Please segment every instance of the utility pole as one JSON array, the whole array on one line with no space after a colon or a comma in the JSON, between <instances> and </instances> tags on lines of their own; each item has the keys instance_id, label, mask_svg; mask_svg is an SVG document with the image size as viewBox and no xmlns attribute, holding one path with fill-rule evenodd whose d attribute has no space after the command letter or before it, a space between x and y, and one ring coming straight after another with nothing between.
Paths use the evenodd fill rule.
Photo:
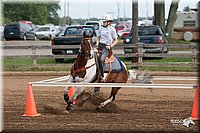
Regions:
<instances>
[{"instance_id":1,"label":"utility pole","mask_svg":"<svg viewBox=\"0 0 200 133\"><path fill-rule=\"evenodd\" d=\"M89 12L89 3L88 5L88 9L87 7L88 13L88 22L90 18L89 19L90 15Z\"/></svg>"},{"instance_id":2,"label":"utility pole","mask_svg":"<svg viewBox=\"0 0 200 133\"><path fill-rule=\"evenodd\" d=\"M118 16L117 23L119 23L120 15L120 13L119 2L117 2L117 8Z\"/></svg>"},{"instance_id":3,"label":"utility pole","mask_svg":"<svg viewBox=\"0 0 200 133\"><path fill-rule=\"evenodd\" d=\"M138 41L138 0L132 0L132 42L134 46L137 46L138 44L137 45ZM137 57L133 58L135 57L131 58L132 63L138 63L138 59ZM138 53L138 49L139 48L136 47L132 48L132 53ZM138 65L137 67L134 67L134 69L138 69Z\"/></svg>"},{"instance_id":4,"label":"utility pole","mask_svg":"<svg viewBox=\"0 0 200 133\"><path fill-rule=\"evenodd\" d=\"M124 19L126 19L125 6L125 0L123 2L124 15Z\"/></svg>"},{"instance_id":5,"label":"utility pole","mask_svg":"<svg viewBox=\"0 0 200 133\"><path fill-rule=\"evenodd\" d=\"M146 16L148 20L148 0L146 3Z\"/></svg>"},{"instance_id":6,"label":"utility pole","mask_svg":"<svg viewBox=\"0 0 200 133\"><path fill-rule=\"evenodd\" d=\"M64 25L66 25L66 1L64 1Z\"/></svg>"},{"instance_id":7,"label":"utility pole","mask_svg":"<svg viewBox=\"0 0 200 133\"><path fill-rule=\"evenodd\" d=\"M67 2L67 21L68 19L67 24L70 25L70 21L69 10L69 2Z\"/></svg>"}]
</instances>

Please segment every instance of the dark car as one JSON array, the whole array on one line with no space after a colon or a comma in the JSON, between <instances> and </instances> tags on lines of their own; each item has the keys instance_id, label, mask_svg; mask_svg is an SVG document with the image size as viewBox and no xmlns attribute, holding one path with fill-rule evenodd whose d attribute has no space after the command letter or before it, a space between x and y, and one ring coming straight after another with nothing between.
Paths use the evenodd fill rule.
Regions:
<instances>
[{"instance_id":1,"label":"dark car","mask_svg":"<svg viewBox=\"0 0 200 133\"><path fill-rule=\"evenodd\" d=\"M139 26L138 29L138 41L144 43L144 45L153 44L163 45L163 47L145 47L143 48L143 52L150 53L166 53L168 52L168 48L165 46L164 45L168 43L167 38L166 40L166 35L162 29L157 25L152 25L148 26ZM123 44L128 45L132 43L132 30L129 35L124 38L123 43ZM132 53L132 48L125 48L124 51L126 53Z\"/></svg>"},{"instance_id":2,"label":"dark car","mask_svg":"<svg viewBox=\"0 0 200 133\"><path fill-rule=\"evenodd\" d=\"M32 29L30 25L26 23L21 22L18 22L14 23L6 24L4 28L4 39L7 40L13 40L18 39L27 40L31 39L29 40L37 40L37 38L35 34L34 29Z\"/></svg>"}]
</instances>

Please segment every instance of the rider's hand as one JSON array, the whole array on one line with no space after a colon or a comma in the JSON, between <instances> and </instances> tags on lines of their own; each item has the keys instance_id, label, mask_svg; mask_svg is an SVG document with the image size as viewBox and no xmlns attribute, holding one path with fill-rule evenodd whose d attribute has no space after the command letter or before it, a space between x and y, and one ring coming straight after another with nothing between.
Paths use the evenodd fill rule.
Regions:
<instances>
[{"instance_id":1,"label":"rider's hand","mask_svg":"<svg viewBox=\"0 0 200 133\"><path fill-rule=\"evenodd\" d=\"M111 45L106 45L106 47L109 51L111 49Z\"/></svg>"},{"instance_id":2,"label":"rider's hand","mask_svg":"<svg viewBox=\"0 0 200 133\"><path fill-rule=\"evenodd\" d=\"M98 53L98 51L97 47L94 47L94 52Z\"/></svg>"},{"instance_id":3,"label":"rider's hand","mask_svg":"<svg viewBox=\"0 0 200 133\"><path fill-rule=\"evenodd\" d=\"M93 46L98 47L99 45L99 43L97 43Z\"/></svg>"}]
</instances>

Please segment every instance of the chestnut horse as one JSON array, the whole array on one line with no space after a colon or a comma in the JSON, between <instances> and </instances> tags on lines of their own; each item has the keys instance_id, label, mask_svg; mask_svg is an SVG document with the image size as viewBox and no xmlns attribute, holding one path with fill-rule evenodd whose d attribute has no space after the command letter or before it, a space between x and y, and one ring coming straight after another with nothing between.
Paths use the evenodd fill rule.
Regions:
<instances>
[{"instance_id":1,"label":"chestnut horse","mask_svg":"<svg viewBox=\"0 0 200 133\"><path fill-rule=\"evenodd\" d=\"M92 36L86 35L85 31L83 34L83 38L81 43L79 52L75 61L72 67L71 68L71 73L68 82L69 83L73 82L74 83L92 83L99 82L100 75L100 70L98 64L98 60L97 51L92 40ZM128 72L124 63L117 59L120 63L122 68L120 71L109 71L109 72L106 78L105 82L110 83L126 83L128 79ZM75 91L72 97L68 97L68 91L70 87L66 86L64 90L64 100L67 102L67 106L65 112L70 113L68 112L72 109L73 101L75 101L78 95L83 91L84 87L76 87ZM112 87L111 93L108 99L102 103L97 107L98 110L107 104L115 100L115 96L121 87ZM94 90L93 94L97 94L100 90L101 89L96 87Z\"/></svg>"}]
</instances>

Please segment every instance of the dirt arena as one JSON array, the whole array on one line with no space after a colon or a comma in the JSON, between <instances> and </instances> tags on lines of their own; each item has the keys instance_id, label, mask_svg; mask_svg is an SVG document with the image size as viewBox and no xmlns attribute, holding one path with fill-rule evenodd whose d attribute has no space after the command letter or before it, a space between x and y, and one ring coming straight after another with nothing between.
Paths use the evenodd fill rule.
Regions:
<instances>
[{"instance_id":1,"label":"dirt arena","mask_svg":"<svg viewBox=\"0 0 200 133\"><path fill-rule=\"evenodd\" d=\"M96 110L97 101L108 97L111 89L109 88L102 88L100 94L96 97L94 97L87 101L81 106L74 105L72 113L67 114L61 112L65 110L66 105L63 99L63 87L32 87L38 113L42 116L32 117L22 116L25 112L27 94L28 82L38 81L51 78L60 77L58 76L24 76L8 75L3 77L3 83L3 128L5 132L57 132L137 132L158 132L163 131L167 132L178 131L185 131L189 132L198 131L198 121L194 121L195 125L190 124L189 127L184 126L180 123L173 123L174 120L182 120L191 116L192 107L194 98L195 89L153 89L131 88L122 88L118 93L114 102L107 105L100 111ZM195 81L180 81L180 83L195 83ZM167 81L157 81L157 83L167 83Z\"/></svg>"}]
</instances>

